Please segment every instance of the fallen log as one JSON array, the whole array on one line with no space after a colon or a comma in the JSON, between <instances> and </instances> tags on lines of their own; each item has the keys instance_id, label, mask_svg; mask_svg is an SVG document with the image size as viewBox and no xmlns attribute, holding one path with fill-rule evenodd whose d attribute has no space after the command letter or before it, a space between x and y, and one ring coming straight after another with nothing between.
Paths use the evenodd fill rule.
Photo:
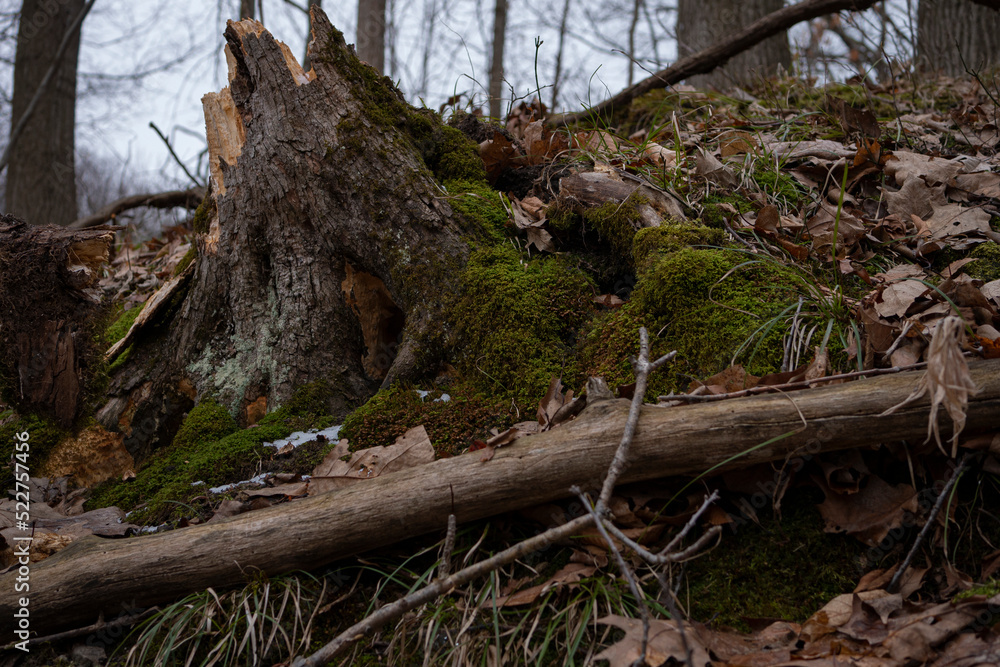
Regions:
<instances>
[{"instance_id":1,"label":"fallen log","mask_svg":"<svg viewBox=\"0 0 1000 667\"><path fill-rule=\"evenodd\" d=\"M140 207L163 208L171 208L184 207L194 211L205 197L205 188L196 187L185 190L177 190L164 192L132 195L113 202L94 214L80 218L68 225L69 229L82 229L97 226L112 220L119 214L125 211Z\"/></svg>"},{"instance_id":2,"label":"fallen log","mask_svg":"<svg viewBox=\"0 0 1000 667\"><path fill-rule=\"evenodd\" d=\"M381 477L337 491L244 514L225 521L136 538L112 540L88 536L29 570L31 630L45 632L92 622L100 611L108 620L121 612L164 602L203 588L241 585L256 569L271 575L323 566L336 560L425 533L444 530L451 511L464 523L566 497L571 485L598 489L616 450L629 409L628 400L608 400L589 406L576 420L554 430L520 439L486 463L474 452ZM795 393L749 397L714 403L669 408L643 407L623 482L702 473L722 461L746 453L718 470L737 468L759 462L898 440L924 441L927 430L928 403L925 399L884 417L879 414L907 398L921 374L910 372ZM1000 359L969 364L979 393L969 400L966 436L1000 427ZM0 629L10 630L19 595L0 595ZM13 592L17 570L0 575L0 590Z\"/></svg>"}]
</instances>

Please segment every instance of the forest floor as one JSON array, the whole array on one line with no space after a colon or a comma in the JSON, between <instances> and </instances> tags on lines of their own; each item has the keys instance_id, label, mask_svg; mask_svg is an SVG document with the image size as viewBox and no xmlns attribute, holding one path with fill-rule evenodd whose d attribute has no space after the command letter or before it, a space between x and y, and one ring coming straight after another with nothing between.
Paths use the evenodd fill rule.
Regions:
<instances>
[{"instance_id":1,"label":"forest floor","mask_svg":"<svg viewBox=\"0 0 1000 667\"><path fill-rule=\"evenodd\" d=\"M372 467L373 447L423 448L407 465L498 447L508 429L537 430L582 391L588 376L602 376L619 396L629 397L640 325L651 333L653 358L677 350L677 358L651 376L646 402L672 404L767 387L790 391L823 377L892 368L924 368L940 331L956 335L949 364L960 384L962 357L1000 357L1000 125L997 84L965 79L813 87L794 80L771 82L736 98L675 87L647 94L602 127L551 132L538 123L538 103L514 108L505 127L473 132L491 184L446 184L455 209L495 229L498 244L474 252L466 279L491 321L468 321L491 354L456 359L419 385L393 385L343 420L321 413L323 383L304 387L289 404L269 413L237 417L207 398L189 413L170 447L139 463L116 450L115 437L95 425L69 435L36 418L3 412L2 443L24 429L53 452L35 495L65 518L117 506L125 518L121 531L177 530L307 496L311 478L345 476ZM617 526L651 550L670 541L715 490L721 498L700 516L699 530L721 525L717 540L689 560L654 569L628 555L652 615L647 664L828 665L996 664L1000 552L1000 467L991 435L953 442L883 442L872 432L871 446L690 477L619 486L611 504ZM354 645L346 664L631 664L643 643L638 602L600 535L594 531L532 555L417 609ZM309 653L376 609L431 580L441 563L441 535L402 542L318 571L249 579L246 589L197 593L159 611L127 637L119 629L44 645L26 659L7 653L0 664L51 664L104 652L114 664L168 664L156 655L203 664L214 654L225 664L271 664ZM192 228L182 225L138 244L123 238L101 287L112 305L105 345L121 339L148 298L195 257ZM567 501L460 526L450 561L472 562L579 514L579 502ZM70 485L60 476L84 451L91 463ZM891 591L889 584L915 542L920 548ZM37 558L66 546L56 533ZM961 317L957 334L945 323Z\"/></svg>"}]
</instances>

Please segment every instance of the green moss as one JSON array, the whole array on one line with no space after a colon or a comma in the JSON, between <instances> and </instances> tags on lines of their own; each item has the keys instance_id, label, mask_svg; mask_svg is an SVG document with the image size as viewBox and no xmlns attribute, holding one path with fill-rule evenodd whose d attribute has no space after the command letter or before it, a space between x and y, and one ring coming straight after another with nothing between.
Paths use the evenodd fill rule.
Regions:
<instances>
[{"instance_id":1,"label":"green moss","mask_svg":"<svg viewBox=\"0 0 1000 667\"><path fill-rule=\"evenodd\" d=\"M1000 279L1000 245L994 242L985 242L976 246L969 255L977 260L966 265L966 271L971 277L989 282Z\"/></svg>"},{"instance_id":2,"label":"green moss","mask_svg":"<svg viewBox=\"0 0 1000 667\"><path fill-rule=\"evenodd\" d=\"M685 247L700 246L715 246L720 247L725 244L725 233L721 230L696 223L664 221L659 227L643 228L636 233L632 249L634 263L639 271L649 267L665 254L672 253Z\"/></svg>"},{"instance_id":3,"label":"green moss","mask_svg":"<svg viewBox=\"0 0 1000 667\"><path fill-rule=\"evenodd\" d=\"M784 328L777 319L795 299L797 279L790 271L772 263L747 263L747 256L732 250L684 248L661 257L642 274L629 302L589 326L583 345L584 369L588 375L604 376L612 386L632 382L632 372L627 358L638 353L638 328L643 325L651 333L653 358L677 349L677 359L663 371L651 377L649 397L683 388L690 378L704 378L727 368L739 348L745 349L738 357L750 373L760 375L778 371L782 358L781 338Z\"/></svg>"},{"instance_id":4,"label":"green moss","mask_svg":"<svg viewBox=\"0 0 1000 667\"><path fill-rule=\"evenodd\" d=\"M220 439L236 431L237 427L236 422L227 410L210 398L201 402L187 415L173 440L173 446L181 448L192 448L202 444Z\"/></svg>"},{"instance_id":5,"label":"green moss","mask_svg":"<svg viewBox=\"0 0 1000 667\"><path fill-rule=\"evenodd\" d=\"M753 177L759 188L770 197L776 199L784 206L794 209L798 208L807 194L803 187L792 177L773 168L767 168L758 162L758 167L754 172Z\"/></svg>"},{"instance_id":6,"label":"green moss","mask_svg":"<svg viewBox=\"0 0 1000 667\"><path fill-rule=\"evenodd\" d=\"M505 240L508 215L502 204L499 194L482 181L458 180L451 180L444 183L445 189L452 195L448 200L449 204L469 223L473 226L472 230L482 241L491 245L501 243Z\"/></svg>"},{"instance_id":7,"label":"green moss","mask_svg":"<svg viewBox=\"0 0 1000 667\"><path fill-rule=\"evenodd\" d=\"M336 68L351 85L351 95L362 103L364 117L380 126L395 128L421 155L425 164L440 182L451 180L485 181L485 168L479 155L477 145L456 129L444 124L439 114L429 109L416 109L410 106L389 78L382 76L373 68L363 63L348 50L342 33L334 29L329 42L316 57Z\"/></svg>"},{"instance_id":8,"label":"green moss","mask_svg":"<svg viewBox=\"0 0 1000 667\"><path fill-rule=\"evenodd\" d=\"M198 516L208 511L210 502L204 495L206 488L247 479L257 472L261 464L274 456L275 450L262 444L287 436L294 431L329 426L333 419L325 413L326 403L333 391L328 383L317 382L302 386L288 403L266 416L255 426L240 431L228 410L211 399L204 399L188 414L169 447L155 453L138 471L136 479L131 482L109 481L96 488L87 509L112 505L128 510L144 505L129 520L134 522L155 524L183 517Z\"/></svg>"},{"instance_id":9,"label":"green moss","mask_svg":"<svg viewBox=\"0 0 1000 667\"><path fill-rule=\"evenodd\" d=\"M192 222L192 227L193 231L200 234L204 234L208 232L211 218L214 213L215 205L215 200L207 190L206 195L196 210Z\"/></svg>"},{"instance_id":10,"label":"green moss","mask_svg":"<svg viewBox=\"0 0 1000 667\"><path fill-rule=\"evenodd\" d=\"M689 562L687 597L692 617L697 620L748 631L747 621L757 619L779 619L801 622L837 595L851 592L860 574L864 545L851 537L824 533L822 520L807 493L793 490L782 502L783 516L779 522L767 508L755 508L762 525L741 516L735 517L739 524L736 532L727 532L719 547ZM808 568L808 576L803 576L803 567Z\"/></svg>"},{"instance_id":11,"label":"green moss","mask_svg":"<svg viewBox=\"0 0 1000 667\"><path fill-rule=\"evenodd\" d=\"M123 312L105 331L104 336L104 341L107 345L111 345L120 340L126 335L137 317L144 307L144 304L139 304L128 310Z\"/></svg>"},{"instance_id":12,"label":"green moss","mask_svg":"<svg viewBox=\"0 0 1000 667\"><path fill-rule=\"evenodd\" d=\"M559 257L547 257L524 261L517 251L505 245L474 251L464 269L462 294L453 308L453 321L458 335L457 360L458 367L478 389L532 404L543 396L552 376L561 376L570 385L579 380L573 352L573 336L592 313L593 283L584 273Z\"/></svg>"},{"instance_id":13,"label":"green moss","mask_svg":"<svg viewBox=\"0 0 1000 667\"><path fill-rule=\"evenodd\" d=\"M0 418L13 418L0 427L0 466L7 464L15 452L15 442L21 442L15 439L15 435L24 432L29 434L28 462L20 461L31 469L36 469L44 462L45 458L59 442L71 435L68 431L60 428L53 422L37 415L15 416L10 410L0 414Z\"/></svg>"},{"instance_id":14,"label":"green moss","mask_svg":"<svg viewBox=\"0 0 1000 667\"><path fill-rule=\"evenodd\" d=\"M563 200L556 198L547 208L545 213L550 229L565 233L570 231L578 227L580 220L580 216L576 214L575 210Z\"/></svg>"},{"instance_id":15,"label":"green moss","mask_svg":"<svg viewBox=\"0 0 1000 667\"><path fill-rule=\"evenodd\" d=\"M197 244L192 241L191 246L187 252L177 265L174 270L172 275L175 276L180 275L198 256Z\"/></svg>"},{"instance_id":16,"label":"green moss","mask_svg":"<svg viewBox=\"0 0 1000 667\"><path fill-rule=\"evenodd\" d=\"M516 421L515 415L511 414L510 401L502 398L485 396L477 393L470 387L449 388L450 401L435 401L443 392L435 391L422 398L414 390L395 383L391 388L381 390L365 404L345 419L341 435L350 440L352 450L389 445L410 428L423 424L438 456L450 456L458 454L467 449L474 439L488 439L490 428L505 429Z\"/></svg>"},{"instance_id":17,"label":"green moss","mask_svg":"<svg viewBox=\"0 0 1000 667\"><path fill-rule=\"evenodd\" d=\"M587 210L583 215L585 221L590 228L596 231L604 242L609 245L620 270L626 270L632 267L632 246L637 230L641 225L641 217L638 207L647 201L643 196L634 193L621 203L609 201L601 205Z\"/></svg>"},{"instance_id":18,"label":"green moss","mask_svg":"<svg viewBox=\"0 0 1000 667\"><path fill-rule=\"evenodd\" d=\"M746 213L752 210L752 206L750 202L744 198L737 195L728 195L722 196L716 195L712 195L704 198L703 205L702 220L705 225L714 228L721 229L725 228L725 221L729 219L730 214L721 208L718 204L729 204L736 208L739 213Z\"/></svg>"}]
</instances>

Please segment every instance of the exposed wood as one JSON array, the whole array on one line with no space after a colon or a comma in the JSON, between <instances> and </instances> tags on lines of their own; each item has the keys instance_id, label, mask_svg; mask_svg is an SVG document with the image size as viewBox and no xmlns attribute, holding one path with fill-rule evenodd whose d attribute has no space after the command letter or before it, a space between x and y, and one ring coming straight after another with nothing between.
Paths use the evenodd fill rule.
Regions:
<instances>
[{"instance_id":1,"label":"exposed wood","mask_svg":"<svg viewBox=\"0 0 1000 667\"><path fill-rule=\"evenodd\" d=\"M205 188L195 187L187 190L179 190L156 193L138 194L123 198L108 205L96 213L76 220L67 226L71 229L82 229L97 226L109 221L122 212L140 207L165 208L185 207L192 210L198 207L205 195Z\"/></svg>"},{"instance_id":2,"label":"exposed wood","mask_svg":"<svg viewBox=\"0 0 1000 667\"><path fill-rule=\"evenodd\" d=\"M550 126L567 125L598 117L608 117L616 110L624 110L633 99L655 89L670 86L696 74L705 74L724 64L731 58L770 37L786 30L797 23L841 10L862 11L872 6L876 0L805 0L777 11L751 24L731 37L709 48L679 60L674 64L627 88L611 98L581 112L549 116L545 123Z\"/></svg>"},{"instance_id":3,"label":"exposed wood","mask_svg":"<svg viewBox=\"0 0 1000 667\"><path fill-rule=\"evenodd\" d=\"M107 228L71 231L55 226L33 227L11 216L0 216L0 375L13 379L13 398L19 411L38 412L53 418L64 428L72 425L80 408L81 396L88 378L87 368L95 359L92 325L100 310L98 295L94 292L100 268L107 261L115 232Z\"/></svg>"},{"instance_id":4,"label":"exposed wood","mask_svg":"<svg viewBox=\"0 0 1000 667\"><path fill-rule=\"evenodd\" d=\"M300 568L314 568L351 555L417 535L445 529L450 511L466 522L568 496L571 484L597 490L616 451L629 408L629 400L607 400L588 407L576 421L548 432L520 439L484 464L475 452L377 478L342 490L241 515L225 521L125 540L86 538L31 568L31 629L43 632L91 622L100 611L113 618L126 603L130 609L157 604L203 588L240 585L257 569L272 575ZM747 454L727 466L733 468L792 455L808 457L820 452L901 440L923 442L927 431L928 404L923 400L884 418L878 415L907 397L921 375L917 371L784 395L750 397L709 404L669 408L643 407L623 482L699 473L743 451ZM981 391L970 400L966 436L997 428L1000 411L1000 359L970 363L972 377ZM16 602L13 595L0 597L0 630L9 631ZM16 571L0 576L0 590L12 590ZM769 445L747 451L772 439Z\"/></svg>"}]
</instances>

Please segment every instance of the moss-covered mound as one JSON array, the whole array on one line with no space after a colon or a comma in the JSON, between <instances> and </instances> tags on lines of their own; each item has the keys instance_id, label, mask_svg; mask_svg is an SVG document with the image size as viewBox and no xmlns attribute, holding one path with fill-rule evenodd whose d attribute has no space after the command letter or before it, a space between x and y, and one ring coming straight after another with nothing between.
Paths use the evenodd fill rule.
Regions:
<instances>
[{"instance_id":1,"label":"moss-covered mound","mask_svg":"<svg viewBox=\"0 0 1000 667\"><path fill-rule=\"evenodd\" d=\"M745 254L729 249L697 249L685 247L670 252L678 238L664 229L641 235L637 240L637 254L645 268L628 303L590 324L583 345L583 369L587 374L604 376L611 385L632 382L632 373L628 358L638 353L638 328L644 325L651 334L653 355L658 356L676 349L679 355L671 365L651 378L650 396L683 389L691 378L704 378L727 368L736 357L752 373L760 375L778 371L782 360L781 337L786 327L777 320L796 299L794 274L775 263L754 261ZM654 235L664 243L656 245ZM682 234L694 233L689 229Z\"/></svg>"},{"instance_id":2,"label":"moss-covered mound","mask_svg":"<svg viewBox=\"0 0 1000 667\"><path fill-rule=\"evenodd\" d=\"M561 376L571 385L580 379L574 351L575 333L592 315L595 290L592 281L584 272L559 256L547 256L526 260L510 245L476 249L471 256L464 272L464 288L452 311L458 342L455 351L455 364L474 387L493 395L512 398L516 401L533 404L543 396L553 376Z\"/></svg>"}]
</instances>

